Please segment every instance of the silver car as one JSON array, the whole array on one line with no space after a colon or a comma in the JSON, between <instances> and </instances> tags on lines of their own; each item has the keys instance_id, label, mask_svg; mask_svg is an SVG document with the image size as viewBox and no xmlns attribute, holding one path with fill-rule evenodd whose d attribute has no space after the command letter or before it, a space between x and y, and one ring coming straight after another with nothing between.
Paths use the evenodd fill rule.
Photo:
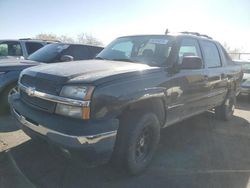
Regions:
<instances>
[{"instance_id":1,"label":"silver car","mask_svg":"<svg viewBox=\"0 0 250 188\"><path fill-rule=\"evenodd\" d=\"M243 71L244 73L243 78L241 84L241 89L240 94L247 95L249 95L250 97L250 62L248 63L246 63L242 65Z\"/></svg>"}]
</instances>

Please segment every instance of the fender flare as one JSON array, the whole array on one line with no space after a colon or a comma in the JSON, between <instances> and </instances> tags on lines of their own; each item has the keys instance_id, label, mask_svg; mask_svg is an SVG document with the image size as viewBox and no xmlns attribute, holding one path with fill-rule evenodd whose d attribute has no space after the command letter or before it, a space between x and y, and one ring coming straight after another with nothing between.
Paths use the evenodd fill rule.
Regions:
<instances>
[{"instance_id":1,"label":"fender flare","mask_svg":"<svg viewBox=\"0 0 250 188\"><path fill-rule=\"evenodd\" d=\"M155 87L153 88L149 88L142 91L137 91L137 92L130 95L128 97L126 101L122 106L120 111L120 115L121 114L129 108L134 108L139 107L136 105L143 105L143 102L148 102L152 100L159 100L161 107L160 112L162 112L163 114L162 121L161 119L162 123L160 124L164 124L166 121L167 114L166 103L166 96L165 92L166 88L160 87ZM152 108L156 108L156 106L152 106ZM158 110L158 105L157 108ZM163 112L162 111L163 109Z\"/></svg>"}]
</instances>

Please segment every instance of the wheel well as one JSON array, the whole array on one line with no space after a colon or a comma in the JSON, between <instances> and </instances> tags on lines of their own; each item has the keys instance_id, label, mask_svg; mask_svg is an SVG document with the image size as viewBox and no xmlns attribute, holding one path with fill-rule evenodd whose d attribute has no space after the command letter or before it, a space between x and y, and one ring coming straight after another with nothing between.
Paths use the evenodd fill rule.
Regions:
<instances>
[{"instance_id":1,"label":"wheel well","mask_svg":"<svg viewBox=\"0 0 250 188\"><path fill-rule=\"evenodd\" d=\"M2 96L6 90L6 89L10 88L18 83L15 81L13 82L11 82L5 85L5 86L0 93L0 96Z\"/></svg>"},{"instance_id":2,"label":"wheel well","mask_svg":"<svg viewBox=\"0 0 250 188\"><path fill-rule=\"evenodd\" d=\"M152 112L156 114L161 125L162 127L165 123L166 117L166 113L164 105L164 100L161 98L149 98L151 99L147 99L136 102L128 105L122 112L121 116L128 114L133 111L138 111L139 109L142 113L145 112Z\"/></svg>"}]
</instances>

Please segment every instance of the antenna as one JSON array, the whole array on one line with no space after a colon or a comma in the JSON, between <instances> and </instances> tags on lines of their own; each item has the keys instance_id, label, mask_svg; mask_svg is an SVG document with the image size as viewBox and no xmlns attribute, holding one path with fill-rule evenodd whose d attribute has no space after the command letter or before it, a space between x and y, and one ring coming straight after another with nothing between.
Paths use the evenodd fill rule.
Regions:
<instances>
[{"instance_id":1,"label":"antenna","mask_svg":"<svg viewBox=\"0 0 250 188\"><path fill-rule=\"evenodd\" d=\"M169 32L168 27L165 31L165 35L167 35Z\"/></svg>"}]
</instances>

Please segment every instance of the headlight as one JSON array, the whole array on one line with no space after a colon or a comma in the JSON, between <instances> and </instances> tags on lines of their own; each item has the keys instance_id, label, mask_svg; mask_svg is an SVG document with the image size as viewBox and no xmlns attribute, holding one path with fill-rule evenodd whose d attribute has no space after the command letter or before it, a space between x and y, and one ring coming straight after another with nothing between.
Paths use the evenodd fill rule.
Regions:
<instances>
[{"instance_id":1,"label":"headlight","mask_svg":"<svg viewBox=\"0 0 250 188\"><path fill-rule=\"evenodd\" d=\"M89 101L91 98L94 88L93 86L64 86L61 91L60 94L60 96L67 98L75 99L78 100ZM88 119L90 118L90 108L89 106L85 107L74 106L63 104L57 104L56 111L56 113L61 115L73 117L75 118Z\"/></svg>"},{"instance_id":2,"label":"headlight","mask_svg":"<svg viewBox=\"0 0 250 188\"><path fill-rule=\"evenodd\" d=\"M94 87L90 86L89 87L83 86L64 86L61 91L60 96L66 97L79 100L90 100Z\"/></svg>"}]
</instances>

